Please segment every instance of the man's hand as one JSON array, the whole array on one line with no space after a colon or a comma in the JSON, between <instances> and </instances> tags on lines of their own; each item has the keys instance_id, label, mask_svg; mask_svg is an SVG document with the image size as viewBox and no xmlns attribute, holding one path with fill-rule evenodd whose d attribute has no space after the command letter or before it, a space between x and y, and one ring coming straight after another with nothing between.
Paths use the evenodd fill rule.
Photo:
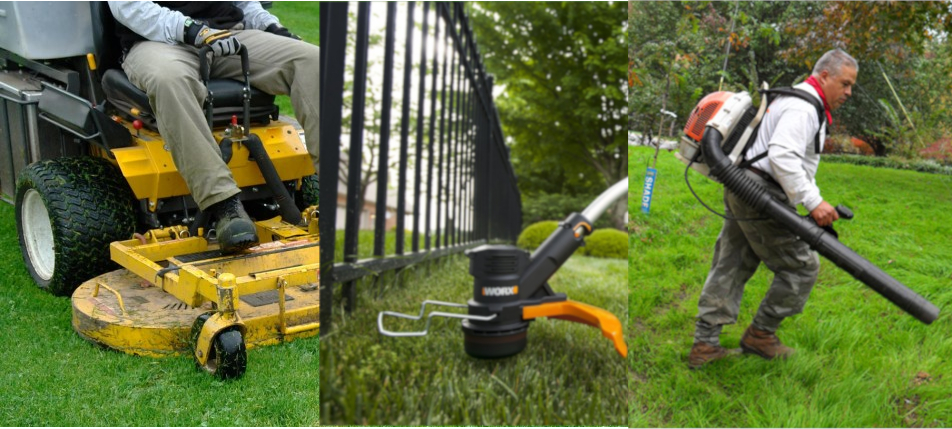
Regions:
<instances>
[{"instance_id":1,"label":"man's hand","mask_svg":"<svg viewBox=\"0 0 952 429\"><path fill-rule=\"evenodd\" d=\"M185 36L185 41L197 47L210 46L214 56L227 56L236 54L241 49L241 44L233 34L227 30L216 30L204 25L199 25L197 22L190 27ZM198 30L191 30L195 28Z\"/></svg>"},{"instance_id":2,"label":"man's hand","mask_svg":"<svg viewBox=\"0 0 952 429\"><path fill-rule=\"evenodd\" d=\"M839 219L839 214L832 206L825 201L823 201L814 210L810 212L810 216L814 219L819 226L823 227L830 226L835 221Z\"/></svg>"},{"instance_id":3,"label":"man's hand","mask_svg":"<svg viewBox=\"0 0 952 429\"><path fill-rule=\"evenodd\" d=\"M287 29L276 24L271 24L264 30L267 32L281 36L291 38L297 40L302 40L300 37L292 33Z\"/></svg>"}]
</instances>

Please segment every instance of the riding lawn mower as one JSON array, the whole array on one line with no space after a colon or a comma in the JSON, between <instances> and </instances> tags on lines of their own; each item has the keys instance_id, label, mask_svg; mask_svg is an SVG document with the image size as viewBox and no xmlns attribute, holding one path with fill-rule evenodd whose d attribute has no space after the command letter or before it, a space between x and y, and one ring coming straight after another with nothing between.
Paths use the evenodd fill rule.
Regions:
<instances>
[{"instance_id":1,"label":"riding lawn mower","mask_svg":"<svg viewBox=\"0 0 952 429\"><path fill-rule=\"evenodd\" d=\"M127 353L152 357L191 353L200 367L221 378L239 377L246 370L246 349L318 334L319 290L318 181L312 161L295 126L279 119L273 96L250 87L247 50L241 50L244 81L208 79L207 51L202 51L202 77L209 93L204 107L208 121L240 191L239 198L255 221L260 245L236 254L222 253L207 214L199 210L156 127L156 120L146 94L131 84L118 65L119 48L113 32L114 23L105 2L0 2L4 21L0 31L0 115L5 125L0 132L0 192L5 200L14 203L19 241L27 269L39 287L61 297L71 295L73 327L82 338Z\"/></svg>"}]
</instances>

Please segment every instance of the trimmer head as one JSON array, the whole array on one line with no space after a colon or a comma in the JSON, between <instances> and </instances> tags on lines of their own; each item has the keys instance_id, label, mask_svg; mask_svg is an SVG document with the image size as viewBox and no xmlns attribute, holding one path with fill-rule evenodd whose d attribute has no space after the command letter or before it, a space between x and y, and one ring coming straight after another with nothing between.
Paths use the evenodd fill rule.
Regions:
<instances>
[{"instance_id":1,"label":"trimmer head","mask_svg":"<svg viewBox=\"0 0 952 429\"><path fill-rule=\"evenodd\" d=\"M503 332L490 332L477 330L468 325L467 320L462 321L462 327L464 334L464 350L471 356L478 358L502 358L514 355L522 351L527 346L528 323L522 328L513 331Z\"/></svg>"},{"instance_id":2,"label":"trimmer head","mask_svg":"<svg viewBox=\"0 0 952 429\"><path fill-rule=\"evenodd\" d=\"M503 358L517 354L527 347L529 323L537 317L549 317L587 324L601 329L603 336L612 340L619 355L626 357L627 351L622 332L621 324L615 316L602 309L567 299L566 294L553 292L546 282L584 242L584 237L592 232L591 221L601 215L612 202L627 194L627 177L598 197L582 214L571 213L532 255L516 247L507 245L483 245L465 252L470 259L470 273L474 278L472 299L466 304L445 303L436 301L425 301L418 316L385 311L378 315L378 328L382 335L397 337L404 336L423 336L427 334L431 317L445 317L463 319L461 325L464 335L464 350L471 356L478 358ZM416 320L423 319L427 303L468 309L468 314L432 312L428 315L426 329L416 332L395 332L386 330L383 323L384 315Z\"/></svg>"},{"instance_id":3,"label":"trimmer head","mask_svg":"<svg viewBox=\"0 0 952 429\"><path fill-rule=\"evenodd\" d=\"M470 260L470 273L474 278L473 298L468 302L469 313L481 315L498 314L493 320L486 321L464 320L462 324L465 351L473 357L484 358L500 358L513 355L523 350L526 346L529 321L523 320L521 312L525 299L519 287L521 274L529 264L529 256L527 252L512 246L500 245L484 245L466 252Z\"/></svg>"}]
</instances>

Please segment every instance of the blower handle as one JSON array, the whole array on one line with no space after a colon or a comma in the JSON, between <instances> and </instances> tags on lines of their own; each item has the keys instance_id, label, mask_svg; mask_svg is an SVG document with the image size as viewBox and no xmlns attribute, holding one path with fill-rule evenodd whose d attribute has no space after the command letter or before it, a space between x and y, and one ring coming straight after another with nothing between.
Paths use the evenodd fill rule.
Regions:
<instances>
[{"instance_id":1,"label":"blower handle","mask_svg":"<svg viewBox=\"0 0 952 429\"><path fill-rule=\"evenodd\" d=\"M851 209L844 205L837 205L835 208L840 218L846 220L851 220L854 218L854 214Z\"/></svg>"}]
</instances>

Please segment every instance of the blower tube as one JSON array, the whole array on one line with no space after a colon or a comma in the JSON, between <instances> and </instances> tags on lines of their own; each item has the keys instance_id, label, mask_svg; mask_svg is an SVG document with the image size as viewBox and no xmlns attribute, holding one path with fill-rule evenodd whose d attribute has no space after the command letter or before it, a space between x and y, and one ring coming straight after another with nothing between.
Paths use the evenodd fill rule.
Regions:
<instances>
[{"instance_id":1,"label":"blower tube","mask_svg":"<svg viewBox=\"0 0 952 429\"><path fill-rule=\"evenodd\" d=\"M701 141L701 147L711 175L721 181L725 187L750 206L765 213L806 242L820 254L909 314L926 324L930 324L938 317L939 309L930 302L895 279L839 241L810 220L800 216L794 210L770 196L762 186L749 178L742 169L735 166L723 152L721 148L722 134L708 126Z\"/></svg>"}]
</instances>

